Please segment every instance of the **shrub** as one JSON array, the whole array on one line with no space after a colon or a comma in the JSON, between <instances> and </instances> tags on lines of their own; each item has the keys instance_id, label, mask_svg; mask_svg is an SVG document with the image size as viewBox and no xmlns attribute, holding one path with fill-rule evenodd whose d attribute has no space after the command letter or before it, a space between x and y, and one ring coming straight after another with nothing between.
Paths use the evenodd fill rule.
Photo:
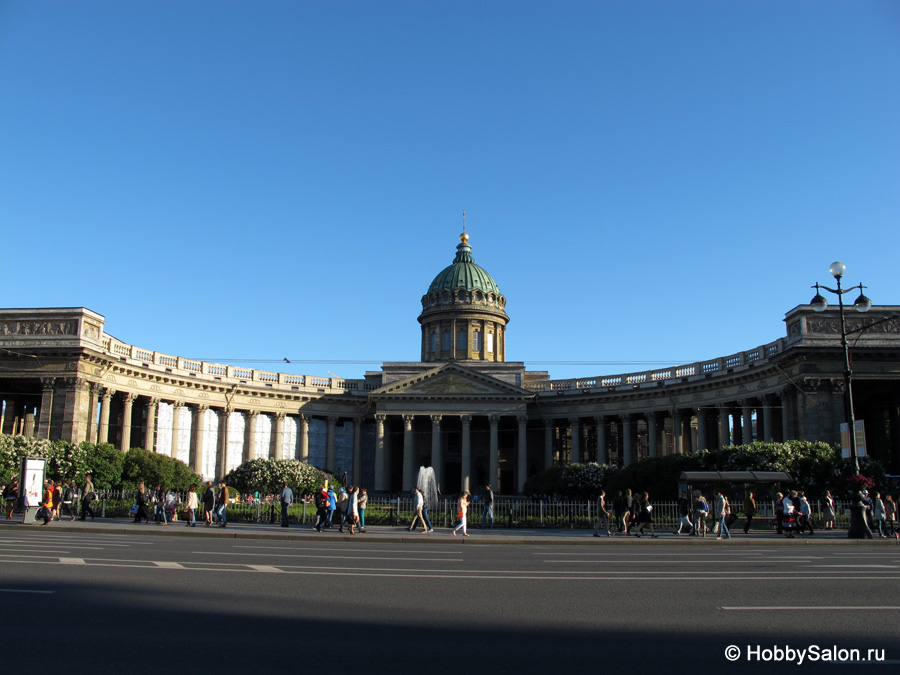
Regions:
<instances>
[{"instance_id":1,"label":"shrub","mask_svg":"<svg viewBox=\"0 0 900 675\"><path fill-rule=\"evenodd\" d=\"M286 480L296 496L317 492L326 480L337 488L339 484L332 475L308 464L292 459L281 460L269 459L254 459L239 465L225 476L225 483L243 493L259 491L264 494L279 494Z\"/></svg>"}]
</instances>

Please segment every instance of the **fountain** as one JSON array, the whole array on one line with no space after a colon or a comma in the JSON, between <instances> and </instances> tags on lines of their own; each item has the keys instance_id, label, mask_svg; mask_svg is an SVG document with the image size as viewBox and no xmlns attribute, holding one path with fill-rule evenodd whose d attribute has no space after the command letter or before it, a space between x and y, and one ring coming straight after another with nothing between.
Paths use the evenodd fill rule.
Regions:
<instances>
[{"instance_id":1,"label":"fountain","mask_svg":"<svg viewBox=\"0 0 900 675\"><path fill-rule=\"evenodd\" d=\"M416 486L423 491L426 508L433 508L437 506L438 500L438 490L433 467L426 467L422 466L419 470Z\"/></svg>"}]
</instances>

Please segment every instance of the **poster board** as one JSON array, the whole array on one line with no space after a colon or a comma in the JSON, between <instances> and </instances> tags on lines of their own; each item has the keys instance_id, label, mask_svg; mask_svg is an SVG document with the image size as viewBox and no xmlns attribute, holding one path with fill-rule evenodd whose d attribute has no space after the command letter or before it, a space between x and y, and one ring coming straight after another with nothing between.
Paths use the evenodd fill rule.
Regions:
<instances>
[{"instance_id":1,"label":"poster board","mask_svg":"<svg viewBox=\"0 0 900 675\"><path fill-rule=\"evenodd\" d=\"M855 420L854 428L855 428L857 455L859 457L863 457L867 456L865 429L863 420ZM851 458L849 430L849 425L845 423L840 424L841 438L842 458Z\"/></svg>"},{"instance_id":2,"label":"poster board","mask_svg":"<svg viewBox=\"0 0 900 675\"><path fill-rule=\"evenodd\" d=\"M47 460L43 458L24 457L22 461L20 472L20 488L24 517L24 523L34 523L36 519L36 514L42 499Z\"/></svg>"}]
</instances>

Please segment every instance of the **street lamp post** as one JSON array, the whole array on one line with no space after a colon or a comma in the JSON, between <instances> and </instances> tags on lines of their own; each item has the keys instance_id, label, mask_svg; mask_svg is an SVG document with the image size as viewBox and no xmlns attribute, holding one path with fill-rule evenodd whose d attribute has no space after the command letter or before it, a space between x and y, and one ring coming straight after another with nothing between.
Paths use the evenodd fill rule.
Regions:
<instances>
[{"instance_id":1,"label":"street lamp post","mask_svg":"<svg viewBox=\"0 0 900 675\"><path fill-rule=\"evenodd\" d=\"M852 392L852 370L851 370L843 301L843 295L859 288L860 294L854 303L855 308L860 312L867 312L871 307L871 301L862 293L865 287L861 284L848 288L842 288L841 281L847 267L841 262L835 262L830 266L829 271L836 280L838 288L834 289L815 283L816 294L810 303L814 311L821 312L827 308L827 301L820 291L825 290L838 296L841 338L844 360L844 404L845 420L848 426L850 451L854 466L854 470L857 475L860 473L855 426L855 417Z\"/></svg>"}]
</instances>

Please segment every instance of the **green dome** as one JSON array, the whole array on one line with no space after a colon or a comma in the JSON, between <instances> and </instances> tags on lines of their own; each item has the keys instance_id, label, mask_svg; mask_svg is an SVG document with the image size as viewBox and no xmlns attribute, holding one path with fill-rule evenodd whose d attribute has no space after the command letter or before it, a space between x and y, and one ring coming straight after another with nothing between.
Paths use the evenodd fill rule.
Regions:
<instances>
[{"instance_id":1,"label":"green dome","mask_svg":"<svg viewBox=\"0 0 900 675\"><path fill-rule=\"evenodd\" d=\"M458 290L473 291L481 291L486 294L492 293L499 297L500 292L496 282L486 270L475 264L471 252L471 248L468 243L468 234L461 237L462 241L457 247L457 253L452 265L448 266L437 275L430 285L426 295L434 293L438 294L444 291L454 291Z\"/></svg>"}]
</instances>

